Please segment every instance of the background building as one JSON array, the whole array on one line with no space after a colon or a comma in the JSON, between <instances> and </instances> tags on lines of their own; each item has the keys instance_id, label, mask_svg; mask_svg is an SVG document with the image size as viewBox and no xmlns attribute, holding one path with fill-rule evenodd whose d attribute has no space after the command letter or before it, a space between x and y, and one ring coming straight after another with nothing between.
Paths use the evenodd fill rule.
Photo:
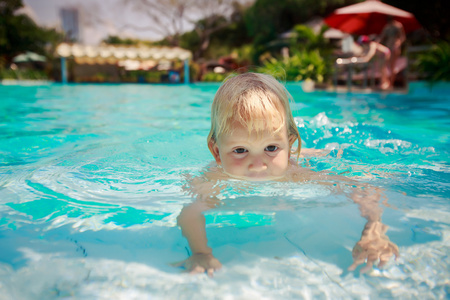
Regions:
<instances>
[{"instance_id":1,"label":"background building","mask_svg":"<svg viewBox=\"0 0 450 300\"><path fill-rule=\"evenodd\" d=\"M61 25L63 32L64 30L65 36L65 40L68 42L81 42L81 39L79 27L79 13L77 9L73 8L62 8L61 10L60 8Z\"/></svg>"}]
</instances>

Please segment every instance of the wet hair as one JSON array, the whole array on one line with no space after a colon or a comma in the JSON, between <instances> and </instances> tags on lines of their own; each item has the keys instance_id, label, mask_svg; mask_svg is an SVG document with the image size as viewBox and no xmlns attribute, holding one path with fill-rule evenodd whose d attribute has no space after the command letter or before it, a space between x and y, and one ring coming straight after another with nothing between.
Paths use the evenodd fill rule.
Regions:
<instances>
[{"instance_id":1,"label":"wet hair","mask_svg":"<svg viewBox=\"0 0 450 300\"><path fill-rule=\"evenodd\" d=\"M298 140L298 147L293 153L299 156L301 148L301 142L300 135L290 108L289 101L292 97L283 85L273 77L269 75L257 73L245 73L240 75L229 77L218 90L214 98L211 110L211 129L207 138L208 146L212 143L216 143L218 138L223 134L232 134L233 128L233 123L237 122L248 129L249 134L254 131L258 134L265 130L274 130L275 133L281 130L286 125L291 148L295 141Z\"/></svg>"}]
</instances>

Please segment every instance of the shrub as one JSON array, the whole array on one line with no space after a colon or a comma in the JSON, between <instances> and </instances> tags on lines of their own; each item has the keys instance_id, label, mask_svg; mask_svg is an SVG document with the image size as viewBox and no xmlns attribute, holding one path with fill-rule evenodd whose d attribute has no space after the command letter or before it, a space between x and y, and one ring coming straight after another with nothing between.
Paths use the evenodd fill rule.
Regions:
<instances>
[{"instance_id":1,"label":"shrub","mask_svg":"<svg viewBox=\"0 0 450 300\"><path fill-rule=\"evenodd\" d=\"M317 50L313 51L308 51L298 52L288 58L278 60L272 57L263 62L263 66L258 69L259 72L271 74L278 78L283 78L288 81L300 81L308 79L321 83L323 82L327 72L326 63Z\"/></svg>"},{"instance_id":2,"label":"shrub","mask_svg":"<svg viewBox=\"0 0 450 300\"><path fill-rule=\"evenodd\" d=\"M417 67L420 72L422 72L425 77L425 79L431 82L442 81L450 81L450 43L446 42L440 42L432 47L430 51L423 53L418 56Z\"/></svg>"},{"instance_id":3,"label":"shrub","mask_svg":"<svg viewBox=\"0 0 450 300\"><path fill-rule=\"evenodd\" d=\"M8 79L29 80L47 80L49 79L47 75L44 71L23 69L25 70L18 69L16 70L8 69L0 69L0 79Z\"/></svg>"},{"instance_id":4,"label":"shrub","mask_svg":"<svg viewBox=\"0 0 450 300\"><path fill-rule=\"evenodd\" d=\"M224 74L212 72L208 72L203 75L202 81L209 82L221 82L230 74L228 73L222 73Z\"/></svg>"}]
</instances>

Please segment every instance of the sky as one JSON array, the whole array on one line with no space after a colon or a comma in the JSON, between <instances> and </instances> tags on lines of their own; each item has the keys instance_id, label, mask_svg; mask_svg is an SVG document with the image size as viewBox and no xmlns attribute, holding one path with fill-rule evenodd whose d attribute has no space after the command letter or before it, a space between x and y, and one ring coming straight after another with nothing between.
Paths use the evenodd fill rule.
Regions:
<instances>
[{"instance_id":1,"label":"sky","mask_svg":"<svg viewBox=\"0 0 450 300\"><path fill-rule=\"evenodd\" d=\"M142 12L134 11L130 8L126 8L123 4L123 0L22 0L25 7L23 10L41 26L62 28L58 11L62 8L78 8L80 16L80 30L82 42L86 44L97 44L109 35L118 35L124 38L136 38L155 41L163 38L164 36L151 30L136 30L127 25L134 25L140 27L149 27L154 26L149 19ZM190 29L191 24L185 24L186 30Z\"/></svg>"}]
</instances>

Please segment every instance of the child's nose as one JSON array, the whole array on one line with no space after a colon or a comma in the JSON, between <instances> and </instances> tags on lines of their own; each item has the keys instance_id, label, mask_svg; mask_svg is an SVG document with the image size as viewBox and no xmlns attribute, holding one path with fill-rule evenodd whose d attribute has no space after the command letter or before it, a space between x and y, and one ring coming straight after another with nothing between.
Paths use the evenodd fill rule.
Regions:
<instances>
[{"instance_id":1,"label":"child's nose","mask_svg":"<svg viewBox=\"0 0 450 300\"><path fill-rule=\"evenodd\" d=\"M262 158L258 157L254 157L252 160L250 165L249 166L250 171L263 171L267 169L267 165Z\"/></svg>"}]
</instances>

